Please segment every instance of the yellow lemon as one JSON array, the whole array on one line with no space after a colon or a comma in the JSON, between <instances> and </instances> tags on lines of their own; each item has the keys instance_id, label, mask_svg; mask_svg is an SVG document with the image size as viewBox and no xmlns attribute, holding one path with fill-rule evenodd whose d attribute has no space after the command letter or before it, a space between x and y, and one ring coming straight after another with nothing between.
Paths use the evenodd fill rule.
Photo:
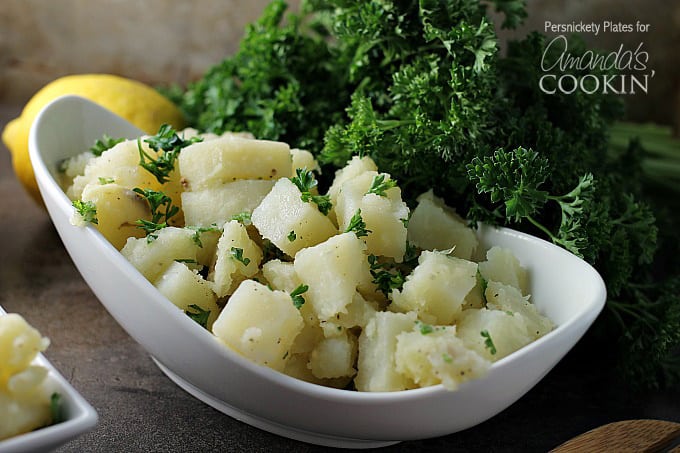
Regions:
<instances>
[{"instance_id":1,"label":"yellow lemon","mask_svg":"<svg viewBox=\"0 0 680 453\"><path fill-rule=\"evenodd\" d=\"M41 109L52 100L60 96L70 94L82 96L110 110L129 121L147 133L154 135L162 124L167 123L178 129L184 128L185 123L182 113L174 104L151 87L140 82L122 77L106 74L79 74L59 78L49 83L36 93L25 106L20 116L7 124L2 133L2 139L12 155L12 162L16 176L33 198L41 204L42 202L28 154L28 136L31 125Z\"/></svg>"}]
</instances>

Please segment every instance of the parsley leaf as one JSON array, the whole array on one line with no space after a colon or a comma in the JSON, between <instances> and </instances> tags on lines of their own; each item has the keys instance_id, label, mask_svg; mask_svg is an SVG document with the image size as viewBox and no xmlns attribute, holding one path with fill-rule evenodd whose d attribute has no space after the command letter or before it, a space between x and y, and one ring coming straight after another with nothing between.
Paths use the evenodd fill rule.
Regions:
<instances>
[{"instance_id":1,"label":"parsley leaf","mask_svg":"<svg viewBox=\"0 0 680 453\"><path fill-rule=\"evenodd\" d=\"M292 300L294 305L299 310L305 302L305 300L302 295L303 294L308 291L308 285L301 284L293 290L290 294Z\"/></svg>"},{"instance_id":2,"label":"parsley leaf","mask_svg":"<svg viewBox=\"0 0 680 453\"><path fill-rule=\"evenodd\" d=\"M484 339L484 343L485 347L489 350L490 355L494 355L498 352L491 337L488 331L485 329L480 332L481 335Z\"/></svg>"},{"instance_id":3,"label":"parsley leaf","mask_svg":"<svg viewBox=\"0 0 680 453\"><path fill-rule=\"evenodd\" d=\"M250 258L244 257L243 254L243 249L241 248L235 247L231 247L230 252L231 252L231 256L236 260L240 262L245 266L248 266L251 261Z\"/></svg>"},{"instance_id":4,"label":"parsley leaf","mask_svg":"<svg viewBox=\"0 0 680 453\"><path fill-rule=\"evenodd\" d=\"M95 203L91 201L74 200L72 203L73 206L76 210L77 214L81 217L83 221L94 224L98 224L97 213L97 209Z\"/></svg>"},{"instance_id":5,"label":"parsley leaf","mask_svg":"<svg viewBox=\"0 0 680 453\"><path fill-rule=\"evenodd\" d=\"M103 134L102 138L96 140L94 144L89 150L96 156L100 156L105 151L112 148L117 144L122 142L126 139L122 138L113 138L106 134Z\"/></svg>"},{"instance_id":6,"label":"parsley leaf","mask_svg":"<svg viewBox=\"0 0 680 453\"><path fill-rule=\"evenodd\" d=\"M158 153L155 158L144 150L141 143L141 138L137 140L138 149L140 157L139 165L155 176L159 183L163 184L169 180L169 175L174 169L176 160L182 148L203 140L201 137L193 137L187 140L179 136L173 128L167 124L163 124L156 135L144 139L144 142L148 144L150 148Z\"/></svg>"},{"instance_id":7,"label":"parsley leaf","mask_svg":"<svg viewBox=\"0 0 680 453\"><path fill-rule=\"evenodd\" d=\"M211 312L210 310L205 310L197 304L190 304L185 312L188 316L202 327L207 329L208 322Z\"/></svg>"},{"instance_id":8,"label":"parsley leaf","mask_svg":"<svg viewBox=\"0 0 680 453\"><path fill-rule=\"evenodd\" d=\"M168 220L179 212L179 207L172 205L172 199L162 192L149 189L136 188L132 190L148 202L151 213L152 220L140 219L136 221L136 225L145 231L147 236L147 241L151 242L157 238L157 231L168 226Z\"/></svg>"},{"instance_id":9,"label":"parsley leaf","mask_svg":"<svg viewBox=\"0 0 680 453\"><path fill-rule=\"evenodd\" d=\"M372 182L367 194L375 194L381 196L386 196L385 192L390 189L397 186L397 181L392 179L385 179L390 176L383 173L377 175L373 178Z\"/></svg>"},{"instance_id":10,"label":"parsley leaf","mask_svg":"<svg viewBox=\"0 0 680 453\"><path fill-rule=\"evenodd\" d=\"M361 215L361 209L358 209L352 217L345 231L346 232L354 232L357 237L361 237L368 236L372 231L367 229L364 221Z\"/></svg>"},{"instance_id":11,"label":"parsley leaf","mask_svg":"<svg viewBox=\"0 0 680 453\"><path fill-rule=\"evenodd\" d=\"M314 202L322 214L328 215L332 207L332 204L328 195L314 195L311 192L318 184L312 172L304 168L297 168L295 176L290 178L291 182L301 191L301 200L305 202Z\"/></svg>"}]
</instances>

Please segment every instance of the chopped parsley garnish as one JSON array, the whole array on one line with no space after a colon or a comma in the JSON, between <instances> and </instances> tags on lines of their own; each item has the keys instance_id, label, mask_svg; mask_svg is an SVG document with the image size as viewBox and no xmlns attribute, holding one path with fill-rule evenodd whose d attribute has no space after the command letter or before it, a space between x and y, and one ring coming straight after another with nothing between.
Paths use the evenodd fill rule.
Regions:
<instances>
[{"instance_id":1,"label":"chopped parsley garnish","mask_svg":"<svg viewBox=\"0 0 680 453\"><path fill-rule=\"evenodd\" d=\"M314 202L322 214L327 215L332 207L332 204L328 195L314 195L310 192L316 187L318 183L311 171L304 168L298 168L296 171L296 176L290 178L291 182L293 182L300 191L301 193L301 200L305 202Z\"/></svg>"},{"instance_id":2,"label":"chopped parsley garnish","mask_svg":"<svg viewBox=\"0 0 680 453\"><path fill-rule=\"evenodd\" d=\"M189 317L200 325L204 328L208 328L207 327L208 320L211 312L210 310L205 310L201 307L196 304L190 304L185 312Z\"/></svg>"},{"instance_id":3,"label":"chopped parsley garnish","mask_svg":"<svg viewBox=\"0 0 680 453\"><path fill-rule=\"evenodd\" d=\"M294 230L292 230L288 233L287 237L288 241L292 242L296 240L297 236Z\"/></svg>"},{"instance_id":4,"label":"chopped parsley garnish","mask_svg":"<svg viewBox=\"0 0 680 453\"><path fill-rule=\"evenodd\" d=\"M426 335L432 333L435 329L432 325L421 322L418 322L419 328L419 330L422 335Z\"/></svg>"},{"instance_id":5,"label":"chopped parsley garnish","mask_svg":"<svg viewBox=\"0 0 680 453\"><path fill-rule=\"evenodd\" d=\"M198 262L194 259L188 259L190 258L185 259L179 258L174 260L175 262L187 264L198 264Z\"/></svg>"},{"instance_id":6,"label":"chopped parsley garnish","mask_svg":"<svg viewBox=\"0 0 680 453\"><path fill-rule=\"evenodd\" d=\"M489 350L490 354L495 355L497 352L496 348L492 339L488 331L485 329L480 332L481 336L485 339L484 342L485 347Z\"/></svg>"},{"instance_id":7,"label":"chopped parsley garnish","mask_svg":"<svg viewBox=\"0 0 680 453\"><path fill-rule=\"evenodd\" d=\"M346 228L345 232L354 232L357 237L369 236L367 235L373 231L367 229L364 221L361 215L361 209L358 209L355 213L351 219L347 228Z\"/></svg>"},{"instance_id":8,"label":"chopped parsley garnish","mask_svg":"<svg viewBox=\"0 0 680 453\"><path fill-rule=\"evenodd\" d=\"M373 177L372 183L369 189L365 194L374 194L385 197L386 195L386 191L391 188L396 187L398 181L391 179L386 179L387 174L382 173L377 175Z\"/></svg>"},{"instance_id":9,"label":"chopped parsley garnish","mask_svg":"<svg viewBox=\"0 0 680 453\"><path fill-rule=\"evenodd\" d=\"M240 262L245 266L248 266L251 261L249 258L243 256L243 249L241 248L235 247L231 247L231 254L234 259Z\"/></svg>"},{"instance_id":10,"label":"chopped parsley garnish","mask_svg":"<svg viewBox=\"0 0 680 453\"><path fill-rule=\"evenodd\" d=\"M192 241L198 246L202 248L203 244L201 240L201 234L207 232L218 232L222 231L215 225L217 224L213 224L208 227L200 227L192 226L186 227L195 231L192 237Z\"/></svg>"},{"instance_id":11,"label":"chopped parsley garnish","mask_svg":"<svg viewBox=\"0 0 680 453\"><path fill-rule=\"evenodd\" d=\"M245 211L238 214L231 216L230 220L235 220L243 224L244 225L248 225L252 224L251 218L251 214L252 213Z\"/></svg>"},{"instance_id":12,"label":"chopped parsley garnish","mask_svg":"<svg viewBox=\"0 0 680 453\"><path fill-rule=\"evenodd\" d=\"M389 269L389 265L386 263L380 263L377 256L371 254L368 256L368 260L370 267L370 273L373 278L372 282L376 285L378 290L382 292L386 297L393 289L400 289L403 285L405 279L401 272L397 269Z\"/></svg>"},{"instance_id":13,"label":"chopped parsley garnish","mask_svg":"<svg viewBox=\"0 0 680 453\"><path fill-rule=\"evenodd\" d=\"M116 181L112 178L99 177L98 180L100 185L112 184Z\"/></svg>"},{"instance_id":14,"label":"chopped parsley garnish","mask_svg":"<svg viewBox=\"0 0 680 453\"><path fill-rule=\"evenodd\" d=\"M76 211L83 221L94 224L98 224L97 211L95 203L91 201L73 200L72 204Z\"/></svg>"},{"instance_id":15,"label":"chopped parsley garnish","mask_svg":"<svg viewBox=\"0 0 680 453\"><path fill-rule=\"evenodd\" d=\"M308 291L308 285L301 284L290 293L291 298L295 307L299 309L304 305L305 301L302 294Z\"/></svg>"},{"instance_id":16,"label":"chopped parsley garnish","mask_svg":"<svg viewBox=\"0 0 680 453\"><path fill-rule=\"evenodd\" d=\"M453 357L447 353L443 353L442 355L442 359L445 363L449 363L449 364L453 362Z\"/></svg>"},{"instance_id":17,"label":"chopped parsley garnish","mask_svg":"<svg viewBox=\"0 0 680 453\"><path fill-rule=\"evenodd\" d=\"M149 189L134 188L133 191L146 200L150 208L152 218L150 221L143 219L137 220L136 225L147 233L147 241L150 242L157 238L157 231L168 226L168 220L179 212L179 207L172 205L172 199L162 192Z\"/></svg>"},{"instance_id":18,"label":"chopped parsley garnish","mask_svg":"<svg viewBox=\"0 0 680 453\"><path fill-rule=\"evenodd\" d=\"M141 143L141 137L137 141L140 159L139 165L155 176L159 183L163 184L168 181L170 173L174 170L175 162L182 148L203 140L201 137L193 137L187 140L179 136L173 128L167 124L163 124L156 135L144 139L151 149L160 153L155 158L144 150Z\"/></svg>"},{"instance_id":19,"label":"chopped parsley garnish","mask_svg":"<svg viewBox=\"0 0 680 453\"><path fill-rule=\"evenodd\" d=\"M94 144L89 150L96 156L100 156L105 151L112 148L117 144L122 142L126 139L122 138L113 138L106 134L103 134L102 138L96 140Z\"/></svg>"}]
</instances>

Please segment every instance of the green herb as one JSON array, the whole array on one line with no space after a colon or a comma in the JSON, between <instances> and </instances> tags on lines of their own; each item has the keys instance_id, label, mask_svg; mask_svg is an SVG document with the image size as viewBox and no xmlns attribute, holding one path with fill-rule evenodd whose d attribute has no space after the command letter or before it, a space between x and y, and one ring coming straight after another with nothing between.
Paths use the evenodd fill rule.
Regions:
<instances>
[{"instance_id":1,"label":"green herb","mask_svg":"<svg viewBox=\"0 0 680 453\"><path fill-rule=\"evenodd\" d=\"M289 242L291 242L295 241L297 237L295 232L296 231L292 230L288 233L287 238Z\"/></svg>"},{"instance_id":2,"label":"green herb","mask_svg":"<svg viewBox=\"0 0 680 453\"><path fill-rule=\"evenodd\" d=\"M169 219L179 212L179 207L172 205L172 199L162 192L150 189L134 188L133 191L138 194L147 201L151 212L151 220L140 219L136 221L136 225L145 231L147 236L147 241L151 242L157 238L156 232L163 228L167 227Z\"/></svg>"},{"instance_id":3,"label":"green herb","mask_svg":"<svg viewBox=\"0 0 680 453\"><path fill-rule=\"evenodd\" d=\"M231 220L235 220L243 224L244 225L248 225L252 224L251 216L250 212L245 211L238 214L233 215L230 219Z\"/></svg>"},{"instance_id":4,"label":"green herb","mask_svg":"<svg viewBox=\"0 0 680 453\"><path fill-rule=\"evenodd\" d=\"M122 138L113 138L106 134L103 134L102 138L96 140L94 144L89 150L96 156L100 156L105 151L112 148L117 144L122 142L126 139Z\"/></svg>"},{"instance_id":5,"label":"green herb","mask_svg":"<svg viewBox=\"0 0 680 453\"><path fill-rule=\"evenodd\" d=\"M488 331L483 329L480 333L483 338L484 338L484 342L485 348L489 350L490 355L495 355L497 352L496 348L492 339Z\"/></svg>"},{"instance_id":6,"label":"green herb","mask_svg":"<svg viewBox=\"0 0 680 453\"><path fill-rule=\"evenodd\" d=\"M55 392L51 394L50 401L50 405L51 423L54 424L60 423L65 420L64 410L62 402L62 398L61 393Z\"/></svg>"},{"instance_id":7,"label":"green herb","mask_svg":"<svg viewBox=\"0 0 680 453\"><path fill-rule=\"evenodd\" d=\"M251 261L249 258L243 256L243 249L241 248L235 247L231 247L230 251L233 258L238 261L242 263L244 266L248 266Z\"/></svg>"},{"instance_id":8,"label":"green herb","mask_svg":"<svg viewBox=\"0 0 680 453\"><path fill-rule=\"evenodd\" d=\"M299 167L296 171L296 176L289 178L301 192L301 200L305 202L314 202L317 206L320 212L327 216L332 206L329 195L314 195L310 192L317 186L317 181L311 171L305 168L301 169Z\"/></svg>"},{"instance_id":9,"label":"green herb","mask_svg":"<svg viewBox=\"0 0 680 453\"><path fill-rule=\"evenodd\" d=\"M449 364L453 362L453 360L452 356L447 353L443 353L442 355L442 359L445 363L449 363Z\"/></svg>"},{"instance_id":10,"label":"green herb","mask_svg":"<svg viewBox=\"0 0 680 453\"><path fill-rule=\"evenodd\" d=\"M188 228L195 231L192 237L192 241L198 246L202 248L203 244L201 238L201 234L208 232L221 232L220 228L217 227L215 223L210 226L206 227L188 226Z\"/></svg>"},{"instance_id":11,"label":"green herb","mask_svg":"<svg viewBox=\"0 0 680 453\"><path fill-rule=\"evenodd\" d=\"M361 215L361 209L358 209L352 217L345 231L346 232L354 232L357 237L369 236L367 235L373 231L367 229L364 221Z\"/></svg>"},{"instance_id":12,"label":"green herb","mask_svg":"<svg viewBox=\"0 0 680 453\"><path fill-rule=\"evenodd\" d=\"M422 335L426 335L431 333L435 331L435 329L432 325L421 322L418 322L419 330Z\"/></svg>"},{"instance_id":13,"label":"green herb","mask_svg":"<svg viewBox=\"0 0 680 453\"><path fill-rule=\"evenodd\" d=\"M179 263L190 264L198 264L198 262L194 259L183 259L179 258L181 259L175 259L174 261Z\"/></svg>"},{"instance_id":14,"label":"green herb","mask_svg":"<svg viewBox=\"0 0 680 453\"><path fill-rule=\"evenodd\" d=\"M385 179L388 175L382 173L377 175L373 178L372 182L367 194L375 194L381 196L386 196L385 192L390 189L397 186L397 181L392 179Z\"/></svg>"},{"instance_id":15,"label":"green herb","mask_svg":"<svg viewBox=\"0 0 680 453\"><path fill-rule=\"evenodd\" d=\"M76 211L83 221L94 224L98 224L97 211L95 203L91 201L73 200L72 204Z\"/></svg>"},{"instance_id":16,"label":"green herb","mask_svg":"<svg viewBox=\"0 0 680 453\"><path fill-rule=\"evenodd\" d=\"M170 173L174 170L176 160L181 150L190 144L202 141L202 137L193 137L187 140L179 136L173 128L167 124L163 124L156 135L144 139L144 142L148 144L150 148L158 153L155 158L144 150L141 143L141 138L137 141L140 158L139 165L155 176L159 183L163 184L168 181Z\"/></svg>"},{"instance_id":17,"label":"green herb","mask_svg":"<svg viewBox=\"0 0 680 453\"><path fill-rule=\"evenodd\" d=\"M210 310L205 310L197 304L190 304L185 312L188 316L202 327L207 329L208 322L211 312Z\"/></svg>"},{"instance_id":18,"label":"green herb","mask_svg":"<svg viewBox=\"0 0 680 453\"><path fill-rule=\"evenodd\" d=\"M370 254L368 258L371 276L373 277L372 283L374 283L379 291L380 291L386 296L395 289L401 289L405 280L403 274L397 269L391 266L387 263L381 263L376 255Z\"/></svg>"},{"instance_id":19,"label":"green herb","mask_svg":"<svg viewBox=\"0 0 680 453\"><path fill-rule=\"evenodd\" d=\"M98 179L100 185L112 184L116 181L112 178L108 178L100 177Z\"/></svg>"},{"instance_id":20,"label":"green herb","mask_svg":"<svg viewBox=\"0 0 680 453\"><path fill-rule=\"evenodd\" d=\"M291 298L295 307L299 310L305 302L305 300L302 295L308 290L308 285L301 284L290 293Z\"/></svg>"}]
</instances>

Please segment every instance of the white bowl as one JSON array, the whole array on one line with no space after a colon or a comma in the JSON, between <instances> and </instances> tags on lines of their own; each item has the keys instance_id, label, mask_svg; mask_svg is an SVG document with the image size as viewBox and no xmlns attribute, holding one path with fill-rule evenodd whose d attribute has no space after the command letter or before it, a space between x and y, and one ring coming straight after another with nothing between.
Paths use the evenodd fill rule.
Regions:
<instances>
[{"instance_id":1,"label":"white bowl","mask_svg":"<svg viewBox=\"0 0 680 453\"><path fill-rule=\"evenodd\" d=\"M322 387L298 380L253 363L218 343L208 331L196 328L196 324L168 301L111 245L93 227L79 228L71 225L72 205L55 180L58 163L63 159L85 150L105 133L114 137L134 138L142 134L139 130L103 108L78 97L68 96L56 100L44 108L31 129L29 145L31 159L42 195L53 222L74 262L88 284L109 312L131 336L148 351L167 375L188 392L230 416L270 432L319 445L360 448L387 445L398 441L434 437L457 432L485 421L509 406L535 385L568 352L587 330L604 306L606 292L602 279L590 265L562 249L538 238L508 229L482 226L477 233L484 248L496 245L509 248L530 271L532 299L536 306L556 324L556 329L533 343L493 364L484 378L464 383L457 391L447 391L441 385L399 392L362 393Z\"/></svg>"},{"instance_id":2,"label":"white bowl","mask_svg":"<svg viewBox=\"0 0 680 453\"><path fill-rule=\"evenodd\" d=\"M60 394L61 409L65 419L59 423L0 441L0 452L7 453L14 453L48 451L52 450L89 431L96 425L98 418L96 411L67 381L42 354L38 355L31 364L43 366L48 369L47 384L56 392ZM0 316L5 315L5 311L0 306Z\"/></svg>"}]
</instances>

